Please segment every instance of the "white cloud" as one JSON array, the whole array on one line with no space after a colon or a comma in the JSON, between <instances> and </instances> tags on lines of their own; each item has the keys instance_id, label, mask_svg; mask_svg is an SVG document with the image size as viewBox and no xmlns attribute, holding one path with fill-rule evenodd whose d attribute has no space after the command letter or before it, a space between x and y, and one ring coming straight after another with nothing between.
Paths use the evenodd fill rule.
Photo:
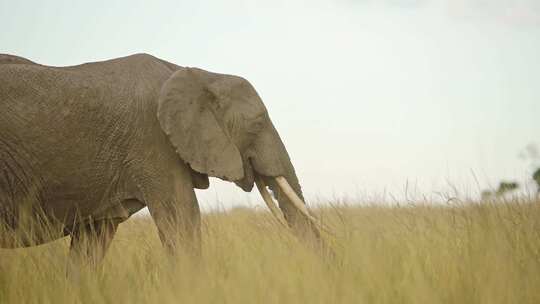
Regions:
<instances>
[{"instance_id":1,"label":"white cloud","mask_svg":"<svg viewBox=\"0 0 540 304\"><path fill-rule=\"evenodd\" d=\"M540 1L536 0L359 0L353 1L346 1L347 5L353 4L370 7L387 9L391 7L406 9L434 9L433 13L437 12L455 18L469 21L488 22L492 22L516 26L540 26Z\"/></svg>"},{"instance_id":2,"label":"white cloud","mask_svg":"<svg viewBox=\"0 0 540 304\"><path fill-rule=\"evenodd\" d=\"M540 5L538 1L526 0L517 1L503 0L492 0L488 1L482 0L453 0L447 2L446 6L450 14L455 17L488 20L514 25L540 25Z\"/></svg>"}]
</instances>

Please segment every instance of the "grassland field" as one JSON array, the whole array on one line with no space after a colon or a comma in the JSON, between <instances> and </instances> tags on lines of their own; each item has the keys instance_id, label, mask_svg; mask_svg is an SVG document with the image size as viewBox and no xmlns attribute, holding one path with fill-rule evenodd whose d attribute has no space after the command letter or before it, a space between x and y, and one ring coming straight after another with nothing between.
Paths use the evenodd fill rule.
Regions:
<instances>
[{"instance_id":1,"label":"grassland field","mask_svg":"<svg viewBox=\"0 0 540 304\"><path fill-rule=\"evenodd\" d=\"M288 229L278 224L269 212L244 209L203 214L203 257L197 260L181 255L172 258L166 254L159 241L156 229L150 217L135 217L122 224L103 263L97 271L83 268L78 282L66 278L66 260L69 244L68 238L30 249L0 250L0 303L255 303L483 303L487 304L508 303L540 303L540 202L520 199L438 206L424 205L397 207L368 206L364 207L342 206L315 209L314 213L334 228L334 235L324 235L337 254L334 260L323 259L292 236Z\"/></svg>"}]
</instances>

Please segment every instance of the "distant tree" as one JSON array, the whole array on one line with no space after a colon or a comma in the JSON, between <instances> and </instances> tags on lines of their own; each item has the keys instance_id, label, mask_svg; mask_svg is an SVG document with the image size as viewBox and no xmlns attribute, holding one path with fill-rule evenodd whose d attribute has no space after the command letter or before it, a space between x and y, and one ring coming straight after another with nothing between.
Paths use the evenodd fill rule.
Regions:
<instances>
[{"instance_id":1,"label":"distant tree","mask_svg":"<svg viewBox=\"0 0 540 304\"><path fill-rule=\"evenodd\" d=\"M481 199L483 200L487 200L493 197L493 192L489 190L485 190L481 192Z\"/></svg>"},{"instance_id":2,"label":"distant tree","mask_svg":"<svg viewBox=\"0 0 540 304\"><path fill-rule=\"evenodd\" d=\"M519 188L519 184L515 182L500 182L499 186L496 192L494 193L498 196L501 196L508 192L512 191L518 188Z\"/></svg>"},{"instance_id":3,"label":"distant tree","mask_svg":"<svg viewBox=\"0 0 540 304\"><path fill-rule=\"evenodd\" d=\"M540 149L537 144L533 143L530 143L522 149L522 151L518 154L519 158L520 158L527 161L534 162L540 159Z\"/></svg>"},{"instance_id":4,"label":"distant tree","mask_svg":"<svg viewBox=\"0 0 540 304\"><path fill-rule=\"evenodd\" d=\"M488 200L495 197L499 197L504 195L504 194L512 191L519 188L519 184L516 182L500 182L497 190L493 191L487 190L482 191L481 194L481 199L484 200Z\"/></svg>"},{"instance_id":5,"label":"distant tree","mask_svg":"<svg viewBox=\"0 0 540 304\"><path fill-rule=\"evenodd\" d=\"M529 163L528 165L532 168L538 168L532 174L532 180L536 183L537 189L537 193L540 194L540 145L535 143L530 143L522 149L518 156L521 159Z\"/></svg>"},{"instance_id":6,"label":"distant tree","mask_svg":"<svg viewBox=\"0 0 540 304\"><path fill-rule=\"evenodd\" d=\"M534 172L532 177L535 182L536 182L537 186L537 192L540 193L540 168L539 168Z\"/></svg>"}]
</instances>

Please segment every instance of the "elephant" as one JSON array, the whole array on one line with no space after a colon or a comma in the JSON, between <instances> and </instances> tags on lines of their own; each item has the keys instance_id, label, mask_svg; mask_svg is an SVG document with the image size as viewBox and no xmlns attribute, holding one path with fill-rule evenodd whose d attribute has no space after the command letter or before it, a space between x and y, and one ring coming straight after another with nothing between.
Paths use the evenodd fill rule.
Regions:
<instances>
[{"instance_id":1,"label":"elephant","mask_svg":"<svg viewBox=\"0 0 540 304\"><path fill-rule=\"evenodd\" d=\"M182 67L147 54L137 54L109 60L65 67L57 67L42 65L21 57L0 54L0 222L4 228L0 240L0 248L28 247L71 236L70 256L89 255L96 264L103 258L119 224L146 206L156 226L162 245L172 254L182 248L199 256L201 248L200 212L194 189L209 188L209 176L232 182L248 193L255 184L272 212L285 223L296 236L310 244L323 244L319 225L306 206L299 181L287 151L258 93L247 80L239 76L216 73L193 67ZM26 222L47 223L48 229L28 229ZM83 241L90 245L83 250Z\"/></svg>"}]
</instances>

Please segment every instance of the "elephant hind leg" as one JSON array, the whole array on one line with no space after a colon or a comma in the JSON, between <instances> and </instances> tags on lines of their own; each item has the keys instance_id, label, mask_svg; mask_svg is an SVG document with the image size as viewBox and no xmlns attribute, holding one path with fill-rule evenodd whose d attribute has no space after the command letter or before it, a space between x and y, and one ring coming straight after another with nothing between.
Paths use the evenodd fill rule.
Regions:
<instances>
[{"instance_id":1,"label":"elephant hind leg","mask_svg":"<svg viewBox=\"0 0 540 304\"><path fill-rule=\"evenodd\" d=\"M76 265L86 264L92 267L97 267L103 259L110 244L116 232L118 225L122 220L117 219L109 219L93 222L88 224L80 225L74 228L70 234L71 236L71 242L69 256L70 264L78 264Z\"/></svg>"}]
</instances>

